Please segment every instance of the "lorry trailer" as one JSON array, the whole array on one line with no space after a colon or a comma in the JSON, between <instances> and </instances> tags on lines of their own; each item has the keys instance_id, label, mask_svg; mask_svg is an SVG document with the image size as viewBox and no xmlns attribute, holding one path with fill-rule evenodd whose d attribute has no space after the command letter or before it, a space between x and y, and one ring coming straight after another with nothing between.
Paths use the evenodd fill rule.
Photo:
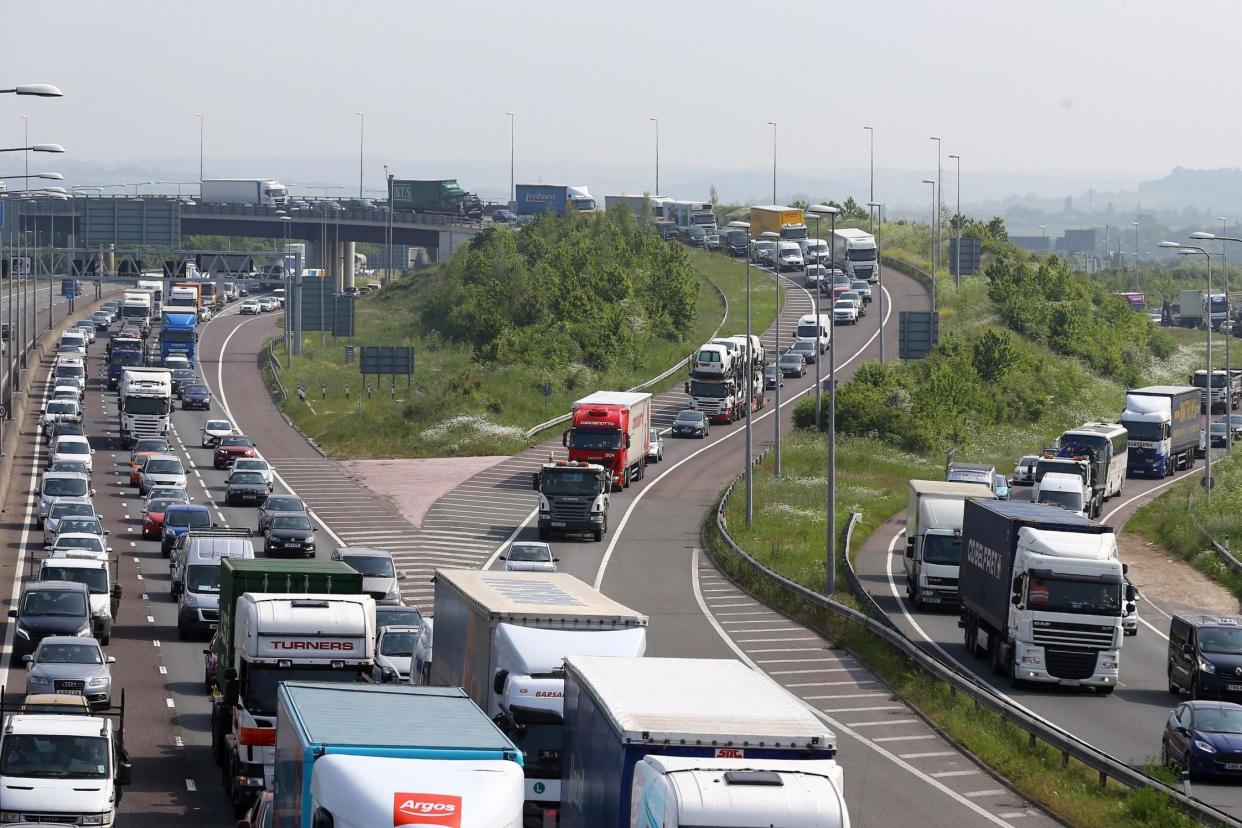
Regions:
<instances>
[{"instance_id":1,"label":"lorry trailer","mask_svg":"<svg viewBox=\"0 0 1242 828\"><path fill-rule=\"evenodd\" d=\"M1201 389L1191 386L1148 386L1127 391L1126 406L1120 418L1128 436L1127 461L1127 474L1166 477L1173 475L1175 471L1192 467L1200 438Z\"/></svg>"},{"instance_id":2,"label":"lorry trailer","mask_svg":"<svg viewBox=\"0 0 1242 828\"><path fill-rule=\"evenodd\" d=\"M563 215L570 213L584 213L595 212L596 202L585 187L537 184L517 184L515 188L515 212L519 215L536 215L544 213Z\"/></svg>"},{"instance_id":3,"label":"lorry trailer","mask_svg":"<svg viewBox=\"0 0 1242 828\"><path fill-rule=\"evenodd\" d=\"M288 199L288 189L274 179L205 179L200 182L200 201L204 203L236 203L271 206L284 205Z\"/></svg>"},{"instance_id":4,"label":"lorry trailer","mask_svg":"<svg viewBox=\"0 0 1242 828\"><path fill-rule=\"evenodd\" d=\"M651 394L643 392L625 392L599 391L572 403L571 427L562 434L562 443L568 450L568 460L599 464L610 471L613 490L627 488L632 480L640 480L644 477L647 454L650 446Z\"/></svg>"}]
</instances>

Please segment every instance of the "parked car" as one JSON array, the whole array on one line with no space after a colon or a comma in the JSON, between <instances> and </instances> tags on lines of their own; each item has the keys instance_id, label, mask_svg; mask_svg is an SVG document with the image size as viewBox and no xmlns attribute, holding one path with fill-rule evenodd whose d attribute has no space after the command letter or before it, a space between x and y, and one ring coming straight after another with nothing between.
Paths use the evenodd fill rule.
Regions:
<instances>
[{"instance_id":1,"label":"parked car","mask_svg":"<svg viewBox=\"0 0 1242 828\"><path fill-rule=\"evenodd\" d=\"M802 354L794 352L787 352L779 357L779 368L784 377L789 378L800 378L805 376L806 372L806 360Z\"/></svg>"},{"instance_id":2,"label":"parked car","mask_svg":"<svg viewBox=\"0 0 1242 828\"><path fill-rule=\"evenodd\" d=\"M673 436L694 436L705 439L709 433L710 425L706 416L701 412L691 409L680 411L674 420L671 430Z\"/></svg>"},{"instance_id":3,"label":"parked car","mask_svg":"<svg viewBox=\"0 0 1242 828\"><path fill-rule=\"evenodd\" d=\"M537 541L521 541L512 543L506 553L500 556L500 560L505 561L504 571L549 572L557 571L556 563L560 560L553 555L551 548L548 543Z\"/></svg>"},{"instance_id":4,"label":"parked car","mask_svg":"<svg viewBox=\"0 0 1242 828\"><path fill-rule=\"evenodd\" d=\"M211 397L209 388L202 384L195 384L184 387L182 394L182 410L192 410L190 409L211 411Z\"/></svg>"},{"instance_id":5,"label":"parked car","mask_svg":"<svg viewBox=\"0 0 1242 828\"><path fill-rule=\"evenodd\" d=\"M111 705L112 693L111 665L117 660L112 656L105 656L99 642L95 638L61 635L44 637L32 654L23 656L22 661L27 665L26 688L27 695L54 693L84 696L91 707L107 707Z\"/></svg>"},{"instance_id":6,"label":"parked car","mask_svg":"<svg viewBox=\"0 0 1242 828\"><path fill-rule=\"evenodd\" d=\"M663 458L664 442L659 429L654 427L649 429L649 439L650 445L647 456L648 461L652 463L659 463Z\"/></svg>"},{"instance_id":7,"label":"parked car","mask_svg":"<svg viewBox=\"0 0 1242 828\"><path fill-rule=\"evenodd\" d=\"M1242 763L1236 762L1239 745L1242 741L1242 705L1225 701L1191 700L1177 705L1167 719L1161 742L1161 762L1187 772L1192 780L1207 776L1242 778Z\"/></svg>"}]
</instances>

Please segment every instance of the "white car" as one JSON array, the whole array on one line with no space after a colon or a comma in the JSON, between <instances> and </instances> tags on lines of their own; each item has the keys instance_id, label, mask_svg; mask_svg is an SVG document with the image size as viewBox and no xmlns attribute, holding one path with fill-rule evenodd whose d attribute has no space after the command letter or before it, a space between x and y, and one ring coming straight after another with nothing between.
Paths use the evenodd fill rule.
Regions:
<instances>
[{"instance_id":1,"label":"white car","mask_svg":"<svg viewBox=\"0 0 1242 828\"><path fill-rule=\"evenodd\" d=\"M851 289L840 294L837 300L843 300L847 299L855 303L859 316L863 316L866 312L865 305L862 295L858 291Z\"/></svg>"},{"instance_id":2,"label":"white car","mask_svg":"<svg viewBox=\"0 0 1242 828\"><path fill-rule=\"evenodd\" d=\"M59 533L54 544L45 548L50 557L88 556L95 559L106 560L112 549L106 545L102 537L97 535L85 533Z\"/></svg>"},{"instance_id":3,"label":"white car","mask_svg":"<svg viewBox=\"0 0 1242 828\"><path fill-rule=\"evenodd\" d=\"M54 388L51 396L51 400L69 399L76 401L80 401L83 395L81 389L75 384L57 384Z\"/></svg>"},{"instance_id":4,"label":"white car","mask_svg":"<svg viewBox=\"0 0 1242 828\"><path fill-rule=\"evenodd\" d=\"M649 439L650 445L647 456L648 461L652 463L659 463L663 458L664 442L659 429L654 427L649 429Z\"/></svg>"},{"instance_id":5,"label":"white car","mask_svg":"<svg viewBox=\"0 0 1242 828\"><path fill-rule=\"evenodd\" d=\"M82 418L80 404L75 400L54 400L49 402L43 411L41 418L41 427L45 435L50 435L56 423L60 421L80 422Z\"/></svg>"},{"instance_id":6,"label":"white car","mask_svg":"<svg viewBox=\"0 0 1242 828\"><path fill-rule=\"evenodd\" d=\"M262 475L270 492L274 487L274 471L270 465L265 459L259 458L239 458L233 462L231 469L230 474L240 471L256 472Z\"/></svg>"},{"instance_id":7,"label":"white car","mask_svg":"<svg viewBox=\"0 0 1242 828\"><path fill-rule=\"evenodd\" d=\"M255 315L260 314L262 310L258 300L248 299L241 303L239 312L243 315Z\"/></svg>"},{"instance_id":8,"label":"white car","mask_svg":"<svg viewBox=\"0 0 1242 828\"><path fill-rule=\"evenodd\" d=\"M90 320L81 320L76 322L71 330L76 330L83 335L88 343L94 343L96 340L96 329L94 323Z\"/></svg>"},{"instance_id":9,"label":"white car","mask_svg":"<svg viewBox=\"0 0 1242 828\"><path fill-rule=\"evenodd\" d=\"M93 472L93 457L94 451L91 447L87 438L80 435L63 435L57 438L50 452L49 464L61 460L74 460L84 462L89 472Z\"/></svg>"},{"instance_id":10,"label":"white car","mask_svg":"<svg viewBox=\"0 0 1242 828\"><path fill-rule=\"evenodd\" d=\"M262 312L269 312L277 310L279 306L279 302L274 298L269 296L258 299L258 303Z\"/></svg>"},{"instance_id":11,"label":"white car","mask_svg":"<svg viewBox=\"0 0 1242 828\"><path fill-rule=\"evenodd\" d=\"M557 571L556 563L560 560L554 556L548 543L532 541L520 541L512 543L506 554L501 554L500 559L505 561L504 570L509 571L536 572L553 572Z\"/></svg>"},{"instance_id":12,"label":"white car","mask_svg":"<svg viewBox=\"0 0 1242 828\"><path fill-rule=\"evenodd\" d=\"M850 299L839 299L833 303L833 310L834 322L840 324L856 324L858 320L858 310L854 301Z\"/></svg>"},{"instance_id":13,"label":"white car","mask_svg":"<svg viewBox=\"0 0 1242 828\"><path fill-rule=\"evenodd\" d=\"M234 434L234 429L232 425L228 420L218 419L213 419L206 422L201 432L201 442L200 446L203 448L213 447L221 437Z\"/></svg>"},{"instance_id":14,"label":"white car","mask_svg":"<svg viewBox=\"0 0 1242 828\"><path fill-rule=\"evenodd\" d=\"M45 535L44 540L45 546L56 546L59 538L66 538L79 535L89 535L101 538L111 533L103 525L101 520L95 515L80 515L78 516L61 516L50 533L45 522Z\"/></svg>"},{"instance_id":15,"label":"white car","mask_svg":"<svg viewBox=\"0 0 1242 828\"><path fill-rule=\"evenodd\" d=\"M210 308L206 306L204 306L199 309L198 315L200 322L206 322L212 320L212 312Z\"/></svg>"},{"instance_id":16,"label":"white car","mask_svg":"<svg viewBox=\"0 0 1242 828\"><path fill-rule=\"evenodd\" d=\"M414 652L419 632L419 626L382 626L378 632L372 678L375 683L393 683L408 684L413 663Z\"/></svg>"},{"instance_id":17,"label":"white car","mask_svg":"<svg viewBox=\"0 0 1242 828\"><path fill-rule=\"evenodd\" d=\"M153 455L147 458L139 474L139 494L145 496L150 489L157 487L166 487L185 488L187 484L186 473L181 461L176 455Z\"/></svg>"}]
</instances>

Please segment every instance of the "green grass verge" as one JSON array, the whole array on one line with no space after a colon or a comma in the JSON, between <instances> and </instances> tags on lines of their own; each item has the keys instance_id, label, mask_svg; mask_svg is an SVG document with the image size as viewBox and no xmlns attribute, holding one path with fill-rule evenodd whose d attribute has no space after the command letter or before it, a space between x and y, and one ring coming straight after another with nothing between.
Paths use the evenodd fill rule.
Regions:
<instances>
[{"instance_id":1,"label":"green grass verge","mask_svg":"<svg viewBox=\"0 0 1242 828\"><path fill-rule=\"evenodd\" d=\"M659 374L714 334L725 310L718 292L707 279L715 280L728 301L729 315L722 331L732 334L745 330L746 269L743 262L720 255L692 250L692 259L700 278L696 323L680 342L654 340L631 363L600 373L583 366L499 367L476 364L470 348L445 341L433 334L405 337L404 332L410 309L392 305L383 291L358 301L355 344L405 344L416 348L416 366L410 389L401 377L393 390L389 377L378 383L372 376L370 396L357 366L344 364L346 340L312 333L303 336L303 356L279 374L291 397L281 408L295 424L334 458L394 458L514 454L532 443L523 435L528 428L568 410L572 400L597 389L626 389ZM752 275L752 330L762 332L775 318L775 290L771 279L756 271ZM300 383L306 386L309 405L300 402L292 392ZM545 381L551 384L553 395L545 400L539 389ZM683 381L676 373L653 391ZM282 345L276 345L277 357L285 364Z\"/></svg>"},{"instance_id":2,"label":"green grass verge","mask_svg":"<svg viewBox=\"0 0 1242 828\"><path fill-rule=\"evenodd\" d=\"M959 695L951 694L947 685L918 668L900 652L856 625L778 589L756 576L725 543L712 518L705 527L705 544L714 561L745 589L804 624L827 635L834 645L848 650L886 683L894 698L906 701L940 730L1005 779L1023 795L1042 805L1061 819L1080 828L1102 828L1123 825L1139 828L1187 828L1199 824L1179 811L1171 799L1152 789L1131 790L1115 785L1100 789L1093 770L1072 760L1063 767L1061 754L1041 743L1031 748L1027 734ZM902 462L901 458L889 458L882 462L891 474ZM739 526L727 513L729 527ZM742 545L759 559L756 549ZM861 543L856 529L855 544ZM855 605L851 598L842 602Z\"/></svg>"}]
</instances>

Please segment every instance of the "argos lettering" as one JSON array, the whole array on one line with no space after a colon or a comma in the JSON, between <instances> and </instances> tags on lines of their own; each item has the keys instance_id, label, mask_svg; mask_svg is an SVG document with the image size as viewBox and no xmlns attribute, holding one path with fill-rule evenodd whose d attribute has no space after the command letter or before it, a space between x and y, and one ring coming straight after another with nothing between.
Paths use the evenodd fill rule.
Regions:
<instances>
[{"instance_id":1,"label":"argos lettering","mask_svg":"<svg viewBox=\"0 0 1242 828\"><path fill-rule=\"evenodd\" d=\"M441 826L445 828L461 828L462 800L460 796L426 793L396 792L394 796L393 815L393 826L411 825L432 826Z\"/></svg>"}]
</instances>

